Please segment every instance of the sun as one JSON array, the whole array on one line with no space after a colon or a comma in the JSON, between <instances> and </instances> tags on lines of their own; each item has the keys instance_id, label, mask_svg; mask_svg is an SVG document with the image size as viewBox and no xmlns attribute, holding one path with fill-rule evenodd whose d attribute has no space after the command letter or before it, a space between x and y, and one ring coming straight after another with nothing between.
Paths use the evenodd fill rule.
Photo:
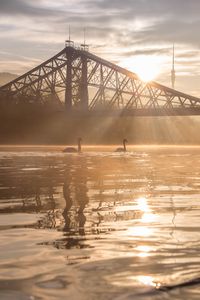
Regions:
<instances>
[{"instance_id":1,"label":"sun","mask_svg":"<svg viewBox=\"0 0 200 300\"><path fill-rule=\"evenodd\" d=\"M147 82L154 80L159 74L160 72L160 61L159 57L155 56L152 56L140 55L138 56L127 58L121 62L121 65L125 68L137 74L142 81Z\"/></svg>"}]
</instances>

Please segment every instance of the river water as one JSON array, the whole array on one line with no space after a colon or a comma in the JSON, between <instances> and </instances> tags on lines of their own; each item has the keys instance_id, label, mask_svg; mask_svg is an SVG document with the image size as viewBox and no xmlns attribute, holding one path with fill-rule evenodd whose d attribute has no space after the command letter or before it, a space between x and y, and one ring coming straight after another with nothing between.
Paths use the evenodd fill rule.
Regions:
<instances>
[{"instance_id":1,"label":"river water","mask_svg":"<svg viewBox=\"0 0 200 300\"><path fill-rule=\"evenodd\" d=\"M138 300L171 299L200 299L200 147L130 147L127 153L113 153L114 147L85 147L82 154L62 154L61 147L0 147L0 299L31 299L87 299L103 300L112 299L121 300L134 299Z\"/></svg>"}]
</instances>

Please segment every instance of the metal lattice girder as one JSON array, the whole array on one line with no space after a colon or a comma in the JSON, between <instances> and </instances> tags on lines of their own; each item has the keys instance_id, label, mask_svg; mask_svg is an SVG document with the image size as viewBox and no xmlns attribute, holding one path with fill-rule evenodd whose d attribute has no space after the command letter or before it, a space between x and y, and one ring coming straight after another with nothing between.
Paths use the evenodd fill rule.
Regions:
<instances>
[{"instance_id":1,"label":"metal lattice girder","mask_svg":"<svg viewBox=\"0 0 200 300\"><path fill-rule=\"evenodd\" d=\"M82 109L98 111L131 111L144 110L148 111L159 110L174 110L175 114L178 109L186 109L195 110L197 114L200 114L200 99L177 91L154 82L145 83L140 80L136 74L98 57L86 51L69 46L65 48L55 56L23 75L0 88L0 100L7 102L18 103L23 102L44 104L50 102L55 102L61 105L65 104L67 110L71 110Z\"/></svg>"}]
</instances>

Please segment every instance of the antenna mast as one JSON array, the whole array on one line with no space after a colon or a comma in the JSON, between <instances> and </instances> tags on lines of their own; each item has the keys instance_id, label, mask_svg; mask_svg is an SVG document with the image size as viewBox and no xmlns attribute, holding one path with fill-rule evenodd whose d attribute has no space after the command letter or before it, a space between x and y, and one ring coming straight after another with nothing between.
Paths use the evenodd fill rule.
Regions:
<instances>
[{"instance_id":1,"label":"antenna mast","mask_svg":"<svg viewBox=\"0 0 200 300\"><path fill-rule=\"evenodd\" d=\"M173 90L175 86L175 80L176 78L174 64L175 66L174 52L174 43L173 45L173 52L172 63L171 78L171 83Z\"/></svg>"},{"instance_id":2,"label":"antenna mast","mask_svg":"<svg viewBox=\"0 0 200 300\"><path fill-rule=\"evenodd\" d=\"M86 30L84 27L84 33L83 31L84 37L83 45L82 43L81 46L82 50L87 51L89 51L89 46L90 45L86 44Z\"/></svg>"},{"instance_id":3,"label":"antenna mast","mask_svg":"<svg viewBox=\"0 0 200 300\"><path fill-rule=\"evenodd\" d=\"M69 24L68 33L69 35L68 40L65 41L65 47L74 47L74 43L75 42L71 41L71 29Z\"/></svg>"},{"instance_id":4,"label":"antenna mast","mask_svg":"<svg viewBox=\"0 0 200 300\"><path fill-rule=\"evenodd\" d=\"M70 30L70 26L69 24L69 42L71 39L71 35L70 37L71 33Z\"/></svg>"}]
</instances>

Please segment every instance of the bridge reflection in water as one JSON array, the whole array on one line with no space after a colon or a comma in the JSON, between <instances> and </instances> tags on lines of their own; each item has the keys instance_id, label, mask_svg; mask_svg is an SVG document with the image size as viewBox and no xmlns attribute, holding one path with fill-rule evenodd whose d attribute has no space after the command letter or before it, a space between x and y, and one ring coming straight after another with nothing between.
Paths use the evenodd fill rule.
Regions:
<instances>
[{"instance_id":1,"label":"bridge reflection in water","mask_svg":"<svg viewBox=\"0 0 200 300\"><path fill-rule=\"evenodd\" d=\"M155 299L155 290L163 288L164 292L185 282L198 284L200 235L199 230L199 165L200 159L199 148L164 147L158 148L138 148L126 153L105 152L101 151L78 154L66 154L56 151L31 151L1 152L0 165L0 226L3 249L0 262L1 275L9 274L8 270L17 270L7 284L5 279L0 279L0 285L4 290L8 288L28 293L31 285L34 295L39 298L42 293L48 299L53 299L54 285L56 293L64 298L70 295L70 286L84 294L85 298L98 299L98 294L102 294L104 299L113 299L118 295L128 293L134 297L142 293L151 292L148 299ZM193 292L198 296L200 292L194 288ZM81 299L82 295L78 294L77 299ZM191 287L187 291L190 296ZM147 292L143 287L148 286ZM59 290L56 286L62 286ZM30 278L26 279L27 273Z\"/></svg>"},{"instance_id":2,"label":"bridge reflection in water","mask_svg":"<svg viewBox=\"0 0 200 300\"><path fill-rule=\"evenodd\" d=\"M149 222L153 222L155 215L149 209L147 197L152 199L156 194L154 186L156 184L154 167L159 163L154 156L154 151L151 156L145 153L139 158L131 154L123 155L92 155L88 156L83 154L77 155L68 155L65 157L19 157L16 159L5 159L4 164L10 166L2 170L1 177L3 189L0 195L0 201L4 201L0 209L0 213L12 214L15 213L40 213L41 217L37 223L29 226L35 228L43 228L56 229L63 232L63 238L53 242L53 245L58 248L89 247L86 241L90 235L99 235L114 231L123 229L123 221L134 220L139 220L144 225ZM128 235L133 230L136 235L145 235L148 229L140 226L132 229L128 228Z\"/></svg>"},{"instance_id":3,"label":"bridge reflection in water","mask_svg":"<svg viewBox=\"0 0 200 300\"><path fill-rule=\"evenodd\" d=\"M0 208L0 214L27 213L38 213L42 215L37 223L29 226L35 228L43 228L56 229L63 232L64 237L60 240L54 241L54 246L58 248L84 247L88 246L82 242L87 240L87 235L104 233L117 230L114 224L123 220L140 219L145 212L141 208L141 204L137 206L137 195L145 193L147 181L150 183L151 179L138 179L139 174L131 173L130 167L128 162L129 158L119 154L115 159L105 156L92 156L88 157L83 154L78 155L70 155L61 158L51 157L21 157L4 160L4 164L10 167L2 169L0 175L3 189L0 195L0 201L4 201ZM131 169L137 167L132 164ZM141 176L144 171L140 170ZM123 210L124 201L126 204Z\"/></svg>"}]
</instances>

